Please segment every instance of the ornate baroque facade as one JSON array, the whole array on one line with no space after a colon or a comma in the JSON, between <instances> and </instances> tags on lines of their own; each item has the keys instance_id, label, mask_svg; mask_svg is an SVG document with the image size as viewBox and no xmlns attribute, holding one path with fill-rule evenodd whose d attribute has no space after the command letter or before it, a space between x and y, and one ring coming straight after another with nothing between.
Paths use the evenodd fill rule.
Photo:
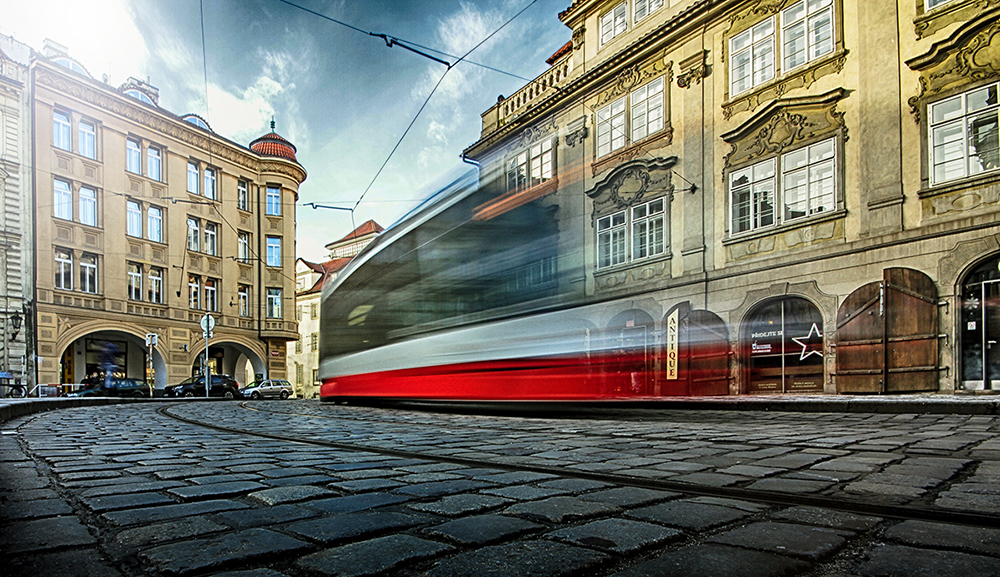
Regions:
<instances>
[{"instance_id":1,"label":"ornate baroque facade","mask_svg":"<svg viewBox=\"0 0 1000 577\"><path fill-rule=\"evenodd\" d=\"M589 299L610 298L604 317L592 321L606 333L644 352L659 394L698 394L698 372L723 374L725 385L709 394L814 392L875 393L1000 389L1000 147L998 141L1000 74L1000 0L577 0L558 16L572 31L572 40L553 57L549 71L483 113L482 137L465 154L481 163L484 184L507 190L506 203L543 199L557 208L562 239L581 239L582 251L562 251L560 269L581 269L578 291ZM677 351L688 351L677 371Z\"/></svg>"}]
</instances>

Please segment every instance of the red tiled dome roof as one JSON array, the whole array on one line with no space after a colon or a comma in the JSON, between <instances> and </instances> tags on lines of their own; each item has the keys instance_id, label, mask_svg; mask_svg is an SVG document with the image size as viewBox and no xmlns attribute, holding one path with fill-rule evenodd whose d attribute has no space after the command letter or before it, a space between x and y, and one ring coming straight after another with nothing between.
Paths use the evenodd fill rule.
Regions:
<instances>
[{"instance_id":1,"label":"red tiled dome roof","mask_svg":"<svg viewBox=\"0 0 1000 577\"><path fill-rule=\"evenodd\" d=\"M249 148L261 155L282 157L297 162L295 155L297 149L293 144L283 137L274 132L272 123L272 131L258 138L251 142Z\"/></svg>"}]
</instances>

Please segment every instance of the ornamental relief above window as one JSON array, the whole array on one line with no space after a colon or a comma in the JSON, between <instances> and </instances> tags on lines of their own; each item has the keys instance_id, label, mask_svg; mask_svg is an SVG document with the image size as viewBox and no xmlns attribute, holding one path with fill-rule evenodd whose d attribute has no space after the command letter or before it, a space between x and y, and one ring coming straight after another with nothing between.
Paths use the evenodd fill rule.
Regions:
<instances>
[{"instance_id":1,"label":"ornamental relief above window","mask_svg":"<svg viewBox=\"0 0 1000 577\"><path fill-rule=\"evenodd\" d=\"M970 20L984 11L996 6L1000 6L1000 0L915 0L917 16L914 20L914 31L917 39L921 39L953 24Z\"/></svg>"},{"instance_id":2,"label":"ornamental relief above window","mask_svg":"<svg viewBox=\"0 0 1000 577\"><path fill-rule=\"evenodd\" d=\"M919 81L920 92L907 101L917 123L921 122L921 110L927 102L975 84L1000 78L1000 6L989 10L956 31L946 40L935 44L929 52L905 62L912 69L921 73Z\"/></svg>"},{"instance_id":3,"label":"ornamental relief above window","mask_svg":"<svg viewBox=\"0 0 1000 577\"><path fill-rule=\"evenodd\" d=\"M842 87L825 94L813 97L789 98L776 100L738 128L720 136L733 147L724 160L724 171L750 164L763 157L777 155L796 147L801 143L817 140L842 133L842 140L846 142L848 138L843 112L837 110L837 103L848 95Z\"/></svg>"},{"instance_id":4,"label":"ornamental relief above window","mask_svg":"<svg viewBox=\"0 0 1000 577\"><path fill-rule=\"evenodd\" d=\"M672 176L672 167L677 163L677 156L659 159L634 161L619 167L586 193L594 202L594 216L599 216L608 211L619 210L640 203L656 195L669 194L673 193Z\"/></svg>"}]
</instances>

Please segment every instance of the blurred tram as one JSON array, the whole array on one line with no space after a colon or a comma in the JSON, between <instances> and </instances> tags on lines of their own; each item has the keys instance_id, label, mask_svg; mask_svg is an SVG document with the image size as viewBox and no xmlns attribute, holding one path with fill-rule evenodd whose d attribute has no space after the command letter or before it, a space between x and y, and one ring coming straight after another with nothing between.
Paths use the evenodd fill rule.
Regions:
<instances>
[{"instance_id":1,"label":"blurred tram","mask_svg":"<svg viewBox=\"0 0 1000 577\"><path fill-rule=\"evenodd\" d=\"M577 401L648 398L670 394L725 394L725 375L715 375L696 392L687 384L681 391L658 377L670 361L646 329L624 318L618 331L599 330L595 321L617 303L586 297L583 199L562 198L554 180L525 185L512 194L481 185L474 171L452 182L378 236L325 288L322 295L319 374L322 400ZM726 357L729 345L708 355Z\"/></svg>"}]
</instances>

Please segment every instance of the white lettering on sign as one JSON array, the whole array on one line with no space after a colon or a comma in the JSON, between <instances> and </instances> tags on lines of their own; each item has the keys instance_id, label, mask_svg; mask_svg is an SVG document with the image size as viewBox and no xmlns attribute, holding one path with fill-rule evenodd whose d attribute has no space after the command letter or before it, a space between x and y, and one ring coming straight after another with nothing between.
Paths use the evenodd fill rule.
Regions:
<instances>
[{"instance_id":1,"label":"white lettering on sign","mask_svg":"<svg viewBox=\"0 0 1000 577\"><path fill-rule=\"evenodd\" d=\"M666 379L670 380L674 380L678 379L679 373L679 361L678 357L679 339L679 310L675 309L667 318L666 343Z\"/></svg>"}]
</instances>

